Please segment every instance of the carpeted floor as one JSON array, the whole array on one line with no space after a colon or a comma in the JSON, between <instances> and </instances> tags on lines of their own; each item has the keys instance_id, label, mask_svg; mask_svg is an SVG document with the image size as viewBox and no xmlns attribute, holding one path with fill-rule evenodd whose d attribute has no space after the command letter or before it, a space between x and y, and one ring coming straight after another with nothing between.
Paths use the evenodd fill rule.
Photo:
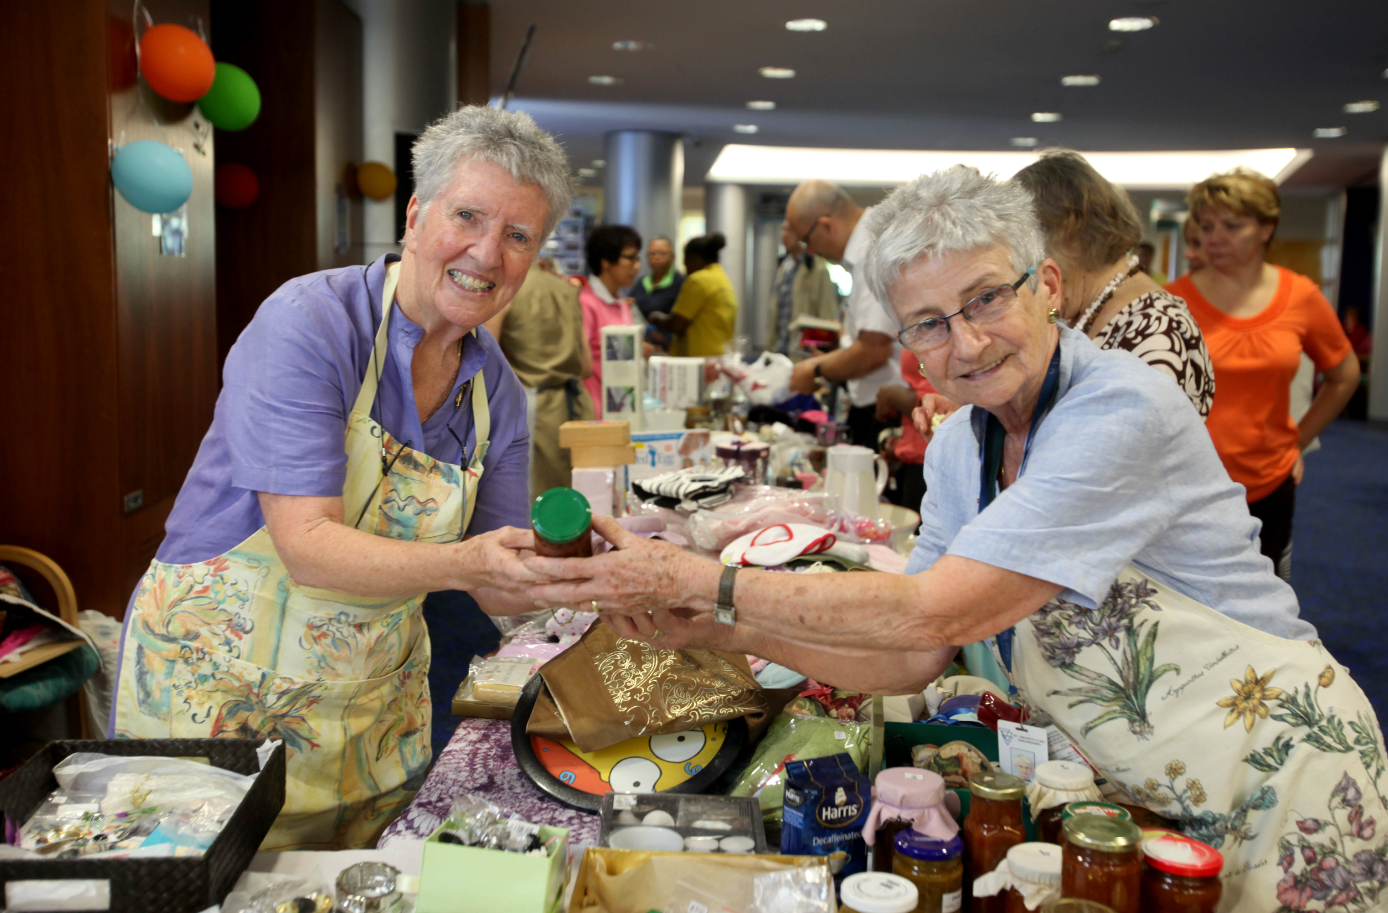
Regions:
<instances>
[{"instance_id":1,"label":"carpeted floor","mask_svg":"<svg viewBox=\"0 0 1388 913\"><path fill-rule=\"evenodd\" d=\"M1321 437L1322 448L1307 457L1304 481L1298 490L1293 537L1292 582L1301 603L1303 616L1316 626L1325 644L1338 661L1348 667L1373 704L1382 726L1388 722L1388 628L1384 615L1388 605L1388 429L1343 418L1333 423Z\"/></svg>"},{"instance_id":2,"label":"carpeted floor","mask_svg":"<svg viewBox=\"0 0 1388 913\"><path fill-rule=\"evenodd\" d=\"M1388 627L1382 614L1388 607L1388 429L1376 428L1364 422L1341 419L1321 435L1322 449L1308 457L1305 479L1298 492L1294 534L1293 583L1301 601L1303 615L1316 625L1329 650L1351 671L1378 711L1381 724L1388 721ZM500 634L466 593L432 593L425 606L433 647L430 683L434 708L433 737L436 758L458 724L451 714L451 696L465 676L473 654L484 655L497 647Z\"/></svg>"}]
</instances>

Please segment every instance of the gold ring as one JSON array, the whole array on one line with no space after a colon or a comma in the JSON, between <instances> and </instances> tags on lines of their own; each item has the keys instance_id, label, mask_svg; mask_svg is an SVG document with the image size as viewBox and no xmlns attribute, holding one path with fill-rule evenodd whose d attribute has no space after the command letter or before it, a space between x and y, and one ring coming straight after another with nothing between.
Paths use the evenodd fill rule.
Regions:
<instances>
[{"instance_id":1,"label":"gold ring","mask_svg":"<svg viewBox=\"0 0 1388 913\"><path fill-rule=\"evenodd\" d=\"M591 608L594 613L600 613L599 605L597 600L593 599L591 602Z\"/></svg>"}]
</instances>

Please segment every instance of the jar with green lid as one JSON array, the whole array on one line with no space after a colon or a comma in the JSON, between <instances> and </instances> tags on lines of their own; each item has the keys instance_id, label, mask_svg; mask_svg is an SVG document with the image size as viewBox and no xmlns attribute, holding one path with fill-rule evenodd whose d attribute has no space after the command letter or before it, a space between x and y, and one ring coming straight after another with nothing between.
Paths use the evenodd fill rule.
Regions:
<instances>
[{"instance_id":1,"label":"jar with green lid","mask_svg":"<svg viewBox=\"0 0 1388 913\"><path fill-rule=\"evenodd\" d=\"M1066 805L1061 816L1061 823L1062 827L1065 820L1080 815L1089 815L1114 818L1129 821L1133 820L1130 812L1118 805L1094 801L1072 802Z\"/></svg>"},{"instance_id":2,"label":"jar with green lid","mask_svg":"<svg viewBox=\"0 0 1388 913\"><path fill-rule=\"evenodd\" d=\"M935 839L911 829L906 829L897 834L894 841L893 873L908 879L916 886L919 896L916 913L957 913L962 909L964 865L962 857L964 849L964 842L957 836L945 840Z\"/></svg>"},{"instance_id":3,"label":"jar with green lid","mask_svg":"<svg viewBox=\"0 0 1388 913\"><path fill-rule=\"evenodd\" d=\"M1025 782L1009 774L997 772L981 772L971 775L968 782L971 796L969 813L964 822L963 831L968 857L968 873L970 882L991 872L1003 861L1011 848L1026 841L1022 804L1025 791ZM1003 897L986 897L972 896L969 907L971 913L1002 913L1004 905Z\"/></svg>"},{"instance_id":4,"label":"jar with green lid","mask_svg":"<svg viewBox=\"0 0 1388 913\"><path fill-rule=\"evenodd\" d=\"M843 881L839 890L840 913L914 913L918 908L918 892L914 884L908 879L891 873L865 872L848 876Z\"/></svg>"},{"instance_id":5,"label":"jar with green lid","mask_svg":"<svg viewBox=\"0 0 1388 913\"><path fill-rule=\"evenodd\" d=\"M1117 913L1139 913L1142 877L1141 832L1133 822L1124 818L1080 813L1066 818L1063 823L1062 874L1062 897L1097 901L1111 907Z\"/></svg>"},{"instance_id":6,"label":"jar with green lid","mask_svg":"<svg viewBox=\"0 0 1388 913\"><path fill-rule=\"evenodd\" d=\"M572 488L556 487L548 490L535 499L531 509L531 523L535 538L535 550L537 555L557 558L588 557L592 555L591 534L592 510L585 496Z\"/></svg>"}]
</instances>

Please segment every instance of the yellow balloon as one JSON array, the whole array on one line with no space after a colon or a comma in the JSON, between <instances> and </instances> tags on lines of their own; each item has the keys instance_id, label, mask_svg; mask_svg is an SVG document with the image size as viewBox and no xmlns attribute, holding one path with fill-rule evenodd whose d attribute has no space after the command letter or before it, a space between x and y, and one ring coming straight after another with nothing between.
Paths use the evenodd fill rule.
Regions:
<instances>
[{"instance_id":1,"label":"yellow balloon","mask_svg":"<svg viewBox=\"0 0 1388 913\"><path fill-rule=\"evenodd\" d=\"M360 165L357 170L357 179L358 187L365 196L378 201L388 199L394 194L397 184L396 176L391 168L380 162L369 161Z\"/></svg>"}]
</instances>

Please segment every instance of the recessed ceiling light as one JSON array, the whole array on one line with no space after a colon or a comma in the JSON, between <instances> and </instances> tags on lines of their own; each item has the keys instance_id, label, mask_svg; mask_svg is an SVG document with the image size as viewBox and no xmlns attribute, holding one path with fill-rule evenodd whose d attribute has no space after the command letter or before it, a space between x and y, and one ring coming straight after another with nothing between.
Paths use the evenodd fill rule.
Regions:
<instances>
[{"instance_id":1,"label":"recessed ceiling light","mask_svg":"<svg viewBox=\"0 0 1388 913\"><path fill-rule=\"evenodd\" d=\"M746 107L751 110L774 110L776 107L776 102L767 100L754 100L746 103Z\"/></svg>"},{"instance_id":2,"label":"recessed ceiling light","mask_svg":"<svg viewBox=\"0 0 1388 913\"><path fill-rule=\"evenodd\" d=\"M827 29L827 23L823 20L811 18L789 20L784 24L787 30L798 32L818 32Z\"/></svg>"},{"instance_id":3,"label":"recessed ceiling light","mask_svg":"<svg viewBox=\"0 0 1388 913\"><path fill-rule=\"evenodd\" d=\"M1036 137L1015 137L1010 140L1012 146L1026 148L1034 147L1039 144Z\"/></svg>"},{"instance_id":4,"label":"recessed ceiling light","mask_svg":"<svg viewBox=\"0 0 1388 913\"><path fill-rule=\"evenodd\" d=\"M605 159L596 159L591 162L591 167L598 169L605 167L606 163Z\"/></svg>"},{"instance_id":5,"label":"recessed ceiling light","mask_svg":"<svg viewBox=\"0 0 1388 913\"><path fill-rule=\"evenodd\" d=\"M595 85L609 86L621 84L623 80L619 77L608 75L594 75L587 78L589 83Z\"/></svg>"},{"instance_id":6,"label":"recessed ceiling light","mask_svg":"<svg viewBox=\"0 0 1388 913\"><path fill-rule=\"evenodd\" d=\"M1342 107L1344 112L1353 114L1368 113L1376 111L1380 108L1379 102L1372 100L1366 100L1346 104Z\"/></svg>"},{"instance_id":7,"label":"recessed ceiling light","mask_svg":"<svg viewBox=\"0 0 1388 913\"><path fill-rule=\"evenodd\" d=\"M579 177L594 177L597 173L593 168L580 168L577 173Z\"/></svg>"},{"instance_id":8,"label":"recessed ceiling light","mask_svg":"<svg viewBox=\"0 0 1388 913\"><path fill-rule=\"evenodd\" d=\"M792 78L796 75L795 70L787 68L773 67L761 67L758 72L765 78L778 79L787 79Z\"/></svg>"},{"instance_id":9,"label":"recessed ceiling light","mask_svg":"<svg viewBox=\"0 0 1388 913\"><path fill-rule=\"evenodd\" d=\"M1388 69L1385 69L1382 74L1381 74L1384 79L1388 79Z\"/></svg>"},{"instance_id":10,"label":"recessed ceiling light","mask_svg":"<svg viewBox=\"0 0 1388 913\"><path fill-rule=\"evenodd\" d=\"M738 124L733 127L734 132L745 134L754 134L758 132L759 128L757 125L751 124Z\"/></svg>"},{"instance_id":11,"label":"recessed ceiling light","mask_svg":"<svg viewBox=\"0 0 1388 913\"><path fill-rule=\"evenodd\" d=\"M1031 115L1031 121L1039 123L1050 123L1057 122L1062 120L1062 114L1054 112L1036 112Z\"/></svg>"},{"instance_id":12,"label":"recessed ceiling light","mask_svg":"<svg viewBox=\"0 0 1388 913\"><path fill-rule=\"evenodd\" d=\"M1313 131L1313 137L1318 138L1337 138L1342 137L1347 134L1347 129L1343 127L1333 127L1329 128L1318 128Z\"/></svg>"},{"instance_id":13,"label":"recessed ceiling light","mask_svg":"<svg viewBox=\"0 0 1388 913\"><path fill-rule=\"evenodd\" d=\"M655 45L651 42L636 40L626 40L622 41L615 41L612 48L617 51L634 52L653 49Z\"/></svg>"},{"instance_id":14,"label":"recessed ceiling light","mask_svg":"<svg viewBox=\"0 0 1388 913\"><path fill-rule=\"evenodd\" d=\"M1069 75L1061 78L1061 82L1063 86L1072 87L1083 87L1099 85L1101 81L1099 75Z\"/></svg>"},{"instance_id":15,"label":"recessed ceiling light","mask_svg":"<svg viewBox=\"0 0 1388 913\"><path fill-rule=\"evenodd\" d=\"M1150 29L1157 25L1159 21L1156 17L1123 17L1110 20L1109 29L1115 32L1136 32Z\"/></svg>"}]
</instances>

